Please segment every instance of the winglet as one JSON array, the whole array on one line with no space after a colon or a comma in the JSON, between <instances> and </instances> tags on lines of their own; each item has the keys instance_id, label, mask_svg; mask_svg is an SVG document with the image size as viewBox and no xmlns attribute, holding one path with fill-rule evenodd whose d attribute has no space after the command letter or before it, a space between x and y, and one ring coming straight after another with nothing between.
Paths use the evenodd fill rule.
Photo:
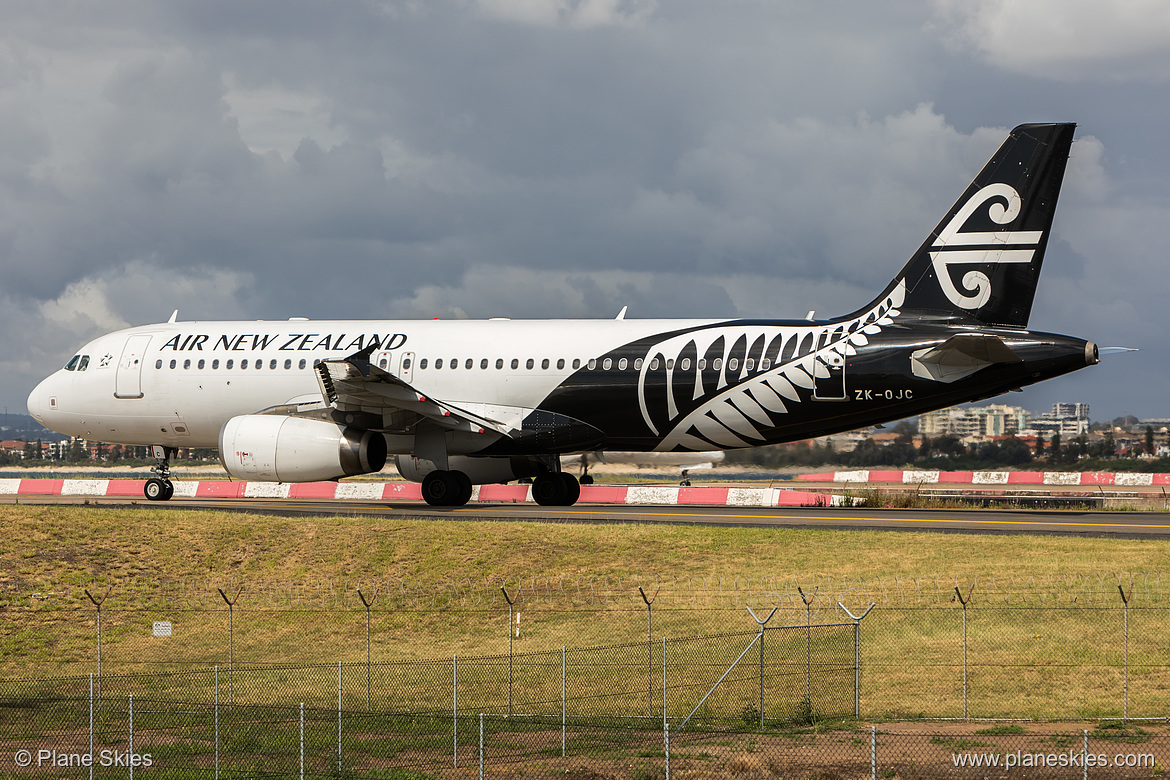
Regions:
<instances>
[{"instance_id":1,"label":"winglet","mask_svg":"<svg viewBox=\"0 0 1170 780\"><path fill-rule=\"evenodd\" d=\"M168 320L168 324L173 324L177 322L178 309L175 309Z\"/></svg>"},{"instance_id":2,"label":"winglet","mask_svg":"<svg viewBox=\"0 0 1170 780\"><path fill-rule=\"evenodd\" d=\"M629 306L624 306L615 318L617 320L624 320Z\"/></svg>"}]
</instances>

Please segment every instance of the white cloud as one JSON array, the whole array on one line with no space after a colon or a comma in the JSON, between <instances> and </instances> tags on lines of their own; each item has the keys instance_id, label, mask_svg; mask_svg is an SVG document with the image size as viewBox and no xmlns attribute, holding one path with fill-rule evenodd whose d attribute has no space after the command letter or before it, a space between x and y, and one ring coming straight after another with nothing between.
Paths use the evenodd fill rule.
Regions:
<instances>
[{"instance_id":1,"label":"white cloud","mask_svg":"<svg viewBox=\"0 0 1170 780\"><path fill-rule=\"evenodd\" d=\"M657 0L473 0L481 12L499 19L526 24L542 26L564 26L578 28L585 28L609 26L627 26L641 24L654 12Z\"/></svg>"},{"instance_id":2,"label":"white cloud","mask_svg":"<svg viewBox=\"0 0 1170 780\"><path fill-rule=\"evenodd\" d=\"M940 26L951 34L954 41L979 51L992 66L1024 73L1065 80L1129 80L1158 82L1170 79L1170 5L1162 0L1116 0L1104 3L1099 0L936 0Z\"/></svg>"}]
</instances>

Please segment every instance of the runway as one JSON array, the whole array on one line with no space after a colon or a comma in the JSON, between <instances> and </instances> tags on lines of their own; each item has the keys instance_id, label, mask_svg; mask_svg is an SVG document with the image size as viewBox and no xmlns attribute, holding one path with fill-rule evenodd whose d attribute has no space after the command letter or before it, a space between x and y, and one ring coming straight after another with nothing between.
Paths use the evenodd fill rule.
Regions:
<instances>
[{"instance_id":1,"label":"runway","mask_svg":"<svg viewBox=\"0 0 1170 780\"><path fill-rule=\"evenodd\" d=\"M323 499L201 498L152 503L139 498L74 496L3 496L0 503L34 505L76 505L173 510L187 509L270 514L292 517L328 516L365 517L373 520L430 519L474 522L497 521L520 521L554 523L628 523L701 525L715 527L786 528L952 533L1021 534L1155 539L1170 537L1170 512L1129 512L953 509L939 510L815 507L754 507L582 505L571 507L549 507L520 503L480 503L457 507L432 507L422 502L402 501L385 502Z\"/></svg>"}]
</instances>

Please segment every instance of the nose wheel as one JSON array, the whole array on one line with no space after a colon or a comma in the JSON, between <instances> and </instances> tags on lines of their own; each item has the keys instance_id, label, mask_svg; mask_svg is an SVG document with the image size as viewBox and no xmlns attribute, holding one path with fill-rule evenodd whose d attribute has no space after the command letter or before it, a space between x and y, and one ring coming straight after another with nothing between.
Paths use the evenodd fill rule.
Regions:
<instances>
[{"instance_id":1,"label":"nose wheel","mask_svg":"<svg viewBox=\"0 0 1170 780\"><path fill-rule=\"evenodd\" d=\"M157 463L150 469L155 476L147 480L144 486L144 496L151 501L162 501L169 500L174 495L174 486L170 479L169 458L178 451L174 448L155 445L151 449Z\"/></svg>"}]
</instances>

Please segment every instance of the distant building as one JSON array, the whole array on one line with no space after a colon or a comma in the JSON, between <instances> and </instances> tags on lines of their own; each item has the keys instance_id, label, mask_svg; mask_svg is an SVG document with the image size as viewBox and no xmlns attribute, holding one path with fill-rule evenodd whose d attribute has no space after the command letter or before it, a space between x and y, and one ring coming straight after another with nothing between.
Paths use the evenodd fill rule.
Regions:
<instances>
[{"instance_id":1,"label":"distant building","mask_svg":"<svg viewBox=\"0 0 1170 780\"><path fill-rule=\"evenodd\" d=\"M1088 403L1054 403L1051 411L1031 420L1031 429L1036 432L1050 435L1055 432L1059 432L1063 438L1073 437L1089 432L1090 423Z\"/></svg>"},{"instance_id":2,"label":"distant building","mask_svg":"<svg viewBox=\"0 0 1170 780\"><path fill-rule=\"evenodd\" d=\"M950 436L961 438L988 438L1014 435L1028 428L1029 420L1029 413L1020 407L996 404L983 407L955 408L944 409L924 414L919 417L919 433L927 437Z\"/></svg>"}]
</instances>

